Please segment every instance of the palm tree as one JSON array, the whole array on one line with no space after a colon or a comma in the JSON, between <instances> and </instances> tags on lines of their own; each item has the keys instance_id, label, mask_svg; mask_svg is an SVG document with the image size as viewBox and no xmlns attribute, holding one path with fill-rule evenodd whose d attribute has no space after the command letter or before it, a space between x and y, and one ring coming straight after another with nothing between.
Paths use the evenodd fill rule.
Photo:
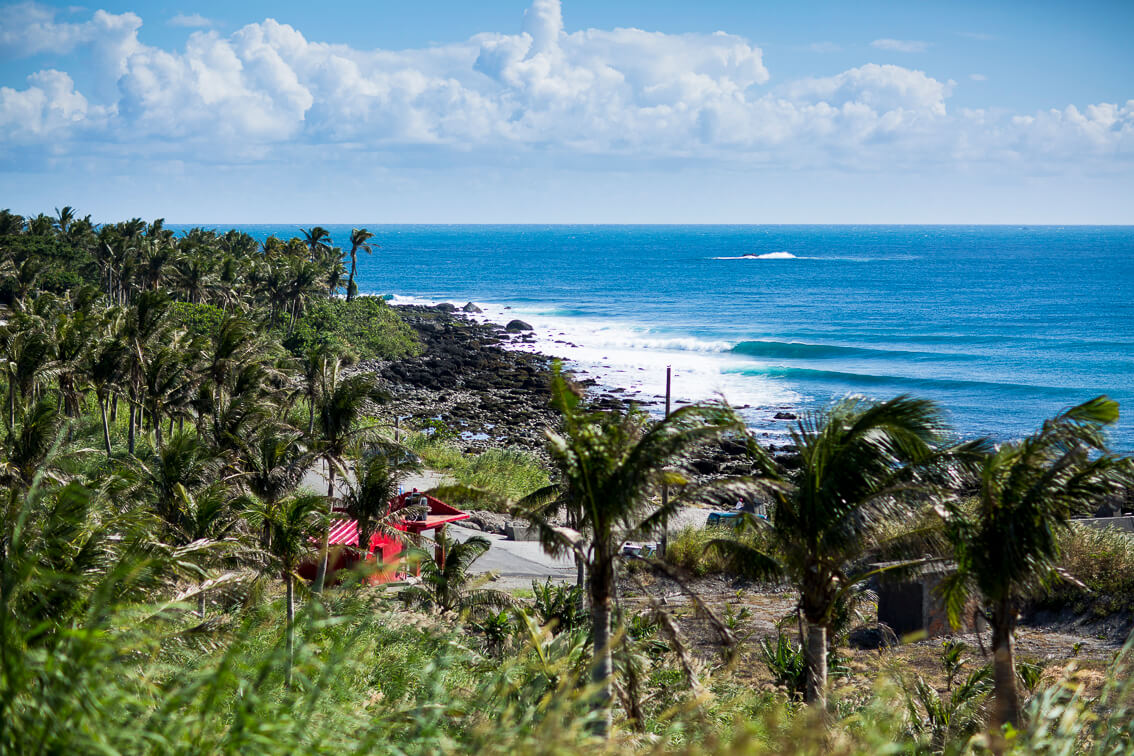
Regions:
<instances>
[{"instance_id":1,"label":"palm tree","mask_svg":"<svg viewBox=\"0 0 1134 756\"><path fill-rule=\"evenodd\" d=\"M327 528L327 501L320 495L302 493L284 498L274 507L265 506L262 502L255 505L250 514L254 521L262 522L270 534L270 552L282 573L286 588L286 683L290 688L294 648L294 591L297 568L302 560L311 550L311 542L318 532Z\"/></svg>"},{"instance_id":2,"label":"palm tree","mask_svg":"<svg viewBox=\"0 0 1134 756\"><path fill-rule=\"evenodd\" d=\"M1020 441L1004 444L983 457L977 469L978 492L974 500L951 500L938 508L956 555L957 572L942 586L951 620L956 624L969 595L975 593L983 601L983 613L991 626L995 701L990 722L995 733L1005 724L1019 726L1021 713L1015 675L1013 636L1021 606L1033 590L1066 576L1057 567L1060 534L1068 529L1070 516L1088 511L1130 479L1130 462L1107 454L1104 430L1118 420L1119 410L1117 402L1101 396L1069 409L1045 422L1037 432Z\"/></svg>"},{"instance_id":3,"label":"palm tree","mask_svg":"<svg viewBox=\"0 0 1134 756\"><path fill-rule=\"evenodd\" d=\"M212 556L215 561L218 545L231 544L231 537L240 519L232 505L231 491L223 482L216 482L192 493L181 483L173 485L173 505L165 513L166 540L172 545L186 547L193 545L197 559L197 568L201 570L201 577L208 576L201 565L202 560ZM203 585L197 593L198 605L198 616L204 618L206 610L206 593Z\"/></svg>"},{"instance_id":4,"label":"palm tree","mask_svg":"<svg viewBox=\"0 0 1134 756\"><path fill-rule=\"evenodd\" d=\"M563 417L563 434L548 432L550 454L569 496L577 503L582 527L591 540L589 550L583 553L577 537L546 525L559 505L559 499L528 509L525 514L539 526L545 546L558 551L569 549L585 555L587 569L594 651L592 678L599 690L595 706L603 712L596 730L604 736L609 732L612 664L610 636L611 604L615 579L615 560L623 542L652 536L676 510L682 498L676 495L660 508L651 510L651 497L664 485L680 488L688 479L670 466L682 466L687 454L699 445L730 432L743 432L743 422L725 405L690 405L651 425L641 413L585 412L578 397L569 387L556 366L552 383L552 401Z\"/></svg>"},{"instance_id":5,"label":"palm tree","mask_svg":"<svg viewBox=\"0 0 1134 756\"><path fill-rule=\"evenodd\" d=\"M482 536L473 536L462 542L450 541L442 528L437 535L436 542L439 552L444 555L440 563L431 555L422 555L421 568L421 584L407 587L399 593L399 597L408 604L416 604L423 607L436 607L442 614L452 612L460 614L478 609L501 609L516 605L514 597L503 591L481 588L481 584L489 578L474 579L468 570L491 546L491 542Z\"/></svg>"},{"instance_id":6,"label":"palm tree","mask_svg":"<svg viewBox=\"0 0 1134 756\"><path fill-rule=\"evenodd\" d=\"M793 475L780 468L752 441L749 445L759 471L750 493L772 499L768 524L761 528L762 547L726 539L714 541L712 546L724 552L738 569L755 575L788 579L799 591L798 610L805 626L804 650L808 673L804 699L822 710L825 706L829 630L850 591L878 570L855 570L863 557L886 540L890 523L912 514L915 498L952 481L953 465L983 450L983 440L944 449L938 445L945 427L940 411L932 402L903 396L877 403L851 396L823 411L807 414L790 434L799 455L800 470Z\"/></svg>"},{"instance_id":7,"label":"palm tree","mask_svg":"<svg viewBox=\"0 0 1134 756\"><path fill-rule=\"evenodd\" d=\"M385 399L372 374L360 374L344 379L340 378L341 362L336 357L324 361L316 403L318 439L316 454L326 464L328 485L327 496L329 508L335 497L335 473L346 474L345 457L350 446L375 437L377 427L373 425L362 425L363 420L377 410L377 403ZM313 589L318 594L323 590L327 566L329 529L325 534L321 557Z\"/></svg>"},{"instance_id":8,"label":"palm tree","mask_svg":"<svg viewBox=\"0 0 1134 756\"><path fill-rule=\"evenodd\" d=\"M351 247L350 256L351 264L347 287L347 302L351 301L355 295L355 279L357 264L357 254L360 249L370 255L378 245L369 243L370 239L374 237L373 233L364 228L353 228L350 237Z\"/></svg>"},{"instance_id":9,"label":"palm tree","mask_svg":"<svg viewBox=\"0 0 1134 756\"><path fill-rule=\"evenodd\" d=\"M289 427L264 427L256 436L253 442L244 446L240 454L241 481L244 487L258 499L269 510L273 510L284 497L295 491L311 464L312 456L302 442L302 433ZM270 528L265 527L262 537L262 543L265 548L270 546Z\"/></svg>"},{"instance_id":10,"label":"palm tree","mask_svg":"<svg viewBox=\"0 0 1134 756\"><path fill-rule=\"evenodd\" d=\"M304 243L307 247L312 261L320 261L326 258L331 252L331 237L329 232L324 228L320 226L316 226L309 229L300 229Z\"/></svg>"},{"instance_id":11,"label":"palm tree","mask_svg":"<svg viewBox=\"0 0 1134 756\"><path fill-rule=\"evenodd\" d=\"M404 533L393 528L389 516L394 513L399 520L407 515L405 510L390 514L389 502L397 496L400 483L409 473L418 472L422 469L420 461L412 452L400 446L384 445L364 456L353 459L355 481L349 482L343 500L343 508L349 516L357 521L359 550L366 554L375 526L382 535L401 538Z\"/></svg>"}]
</instances>

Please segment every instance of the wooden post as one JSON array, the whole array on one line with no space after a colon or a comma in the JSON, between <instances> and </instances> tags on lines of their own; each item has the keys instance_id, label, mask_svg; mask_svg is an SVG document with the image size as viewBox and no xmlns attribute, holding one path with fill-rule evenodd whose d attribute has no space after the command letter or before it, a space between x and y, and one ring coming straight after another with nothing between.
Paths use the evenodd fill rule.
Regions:
<instances>
[{"instance_id":1,"label":"wooden post","mask_svg":"<svg viewBox=\"0 0 1134 756\"><path fill-rule=\"evenodd\" d=\"M671 389L672 367L667 365L666 373L665 412L665 417L668 418L671 410ZM668 543L668 520L664 521L658 552L658 556L664 559ZM667 506L668 502L668 487L663 485L661 493L663 510Z\"/></svg>"},{"instance_id":2,"label":"wooden post","mask_svg":"<svg viewBox=\"0 0 1134 756\"><path fill-rule=\"evenodd\" d=\"M435 561L440 569L444 570L446 556L447 556L441 542L446 525L444 524L438 526L435 543Z\"/></svg>"}]
</instances>

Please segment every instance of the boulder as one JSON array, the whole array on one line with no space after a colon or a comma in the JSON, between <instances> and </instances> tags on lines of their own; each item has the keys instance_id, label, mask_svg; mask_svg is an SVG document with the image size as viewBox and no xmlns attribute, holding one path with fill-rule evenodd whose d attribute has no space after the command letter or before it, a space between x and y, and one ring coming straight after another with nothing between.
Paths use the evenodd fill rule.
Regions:
<instances>
[{"instance_id":1,"label":"boulder","mask_svg":"<svg viewBox=\"0 0 1134 756\"><path fill-rule=\"evenodd\" d=\"M788 412L778 412L774 414L774 419L779 420L794 420L798 419L796 415L792 413Z\"/></svg>"},{"instance_id":2,"label":"boulder","mask_svg":"<svg viewBox=\"0 0 1134 756\"><path fill-rule=\"evenodd\" d=\"M518 319L510 320L505 327L505 330L512 333L535 330L530 324Z\"/></svg>"},{"instance_id":3,"label":"boulder","mask_svg":"<svg viewBox=\"0 0 1134 756\"><path fill-rule=\"evenodd\" d=\"M457 309L455 305L446 302L436 305L436 309L437 309L443 312L450 313L455 312Z\"/></svg>"},{"instance_id":4,"label":"boulder","mask_svg":"<svg viewBox=\"0 0 1134 756\"><path fill-rule=\"evenodd\" d=\"M480 313L484 312L470 300L462 309L466 313Z\"/></svg>"}]
</instances>

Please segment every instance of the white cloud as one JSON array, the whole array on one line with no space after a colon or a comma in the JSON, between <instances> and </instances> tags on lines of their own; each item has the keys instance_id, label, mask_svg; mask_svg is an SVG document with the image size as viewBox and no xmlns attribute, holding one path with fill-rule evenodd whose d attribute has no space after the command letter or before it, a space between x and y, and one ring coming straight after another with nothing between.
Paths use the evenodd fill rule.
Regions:
<instances>
[{"instance_id":1,"label":"white cloud","mask_svg":"<svg viewBox=\"0 0 1134 756\"><path fill-rule=\"evenodd\" d=\"M969 79L973 81L980 82L988 81L987 80L988 77L984 74L978 73L974 73L969 75Z\"/></svg>"},{"instance_id":2,"label":"white cloud","mask_svg":"<svg viewBox=\"0 0 1134 756\"><path fill-rule=\"evenodd\" d=\"M909 53L919 53L927 51L929 45L926 41L908 40L902 40L883 38L871 41L871 47L882 50L894 52Z\"/></svg>"},{"instance_id":3,"label":"white cloud","mask_svg":"<svg viewBox=\"0 0 1134 756\"><path fill-rule=\"evenodd\" d=\"M771 78L760 47L731 34L667 34L630 28L567 30L558 0L537 0L525 14L518 34L483 33L461 42L414 50L364 50L308 40L299 30L268 18L225 35L213 30L192 31L182 50L164 50L139 41L140 17L99 11L80 23L59 23L53 11L28 3L0 10L0 51L22 54L88 49L94 62L92 92L79 93L67 73L48 69L32 76L22 88L0 88L0 145L40 143L64 151L163 156L175 160L284 160L302 150L316 150L330 158L375 150L401 156L414 144L488 160L533 150L576 156L696 159L865 168L990 159L1015 161L1032 150L1044 160L1129 156L1134 117L1130 104L1047 111L1014 119L997 112L948 110L953 83L903 66L867 64L834 75L767 86Z\"/></svg>"},{"instance_id":4,"label":"white cloud","mask_svg":"<svg viewBox=\"0 0 1134 756\"><path fill-rule=\"evenodd\" d=\"M166 23L170 26L192 28L207 28L214 25L213 21L198 13L185 14L179 13L169 19Z\"/></svg>"}]
</instances>

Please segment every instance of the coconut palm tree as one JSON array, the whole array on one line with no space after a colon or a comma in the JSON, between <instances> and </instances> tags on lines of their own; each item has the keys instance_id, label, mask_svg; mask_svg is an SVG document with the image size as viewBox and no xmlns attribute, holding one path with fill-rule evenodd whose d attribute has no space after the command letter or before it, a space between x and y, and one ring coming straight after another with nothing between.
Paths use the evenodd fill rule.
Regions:
<instances>
[{"instance_id":1,"label":"coconut palm tree","mask_svg":"<svg viewBox=\"0 0 1134 756\"><path fill-rule=\"evenodd\" d=\"M438 532L436 542L439 552L444 555L440 563L431 555L421 554L421 584L404 588L398 596L408 604L414 604L424 607L436 607L442 614L452 612L460 614L480 609L498 610L516 605L516 599L507 592L479 587L488 577L474 578L469 571L471 567L491 546L491 542L482 536L473 536L462 542L450 541L443 529Z\"/></svg>"},{"instance_id":2,"label":"coconut palm tree","mask_svg":"<svg viewBox=\"0 0 1134 756\"><path fill-rule=\"evenodd\" d=\"M871 550L885 545L893 521L911 516L917 501L957 480L957 466L985 449L983 440L947 448L940 445L946 425L939 409L930 401L901 396L878 403L851 396L824 410L807 414L790 433L799 457L800 469L793 475L777 465L752 441L749 445L758 470L752 493L771 499L770 520L761 528L761 547L724 538L713 542L712 547L724 552L738 569L759 576L785 578L799 590L798 609L805 627L804 650L808 673L804 700L824 709L829 635L837 611L853 588L878 571L855 569Z\"/></svg>"},{"instance_id":3,"label":"coconut palm tree","mask_svg":"<svg viewBox=\"0 0 1134 756\"><path fill-rule=\"evenodd\" d=\"M552 401L563 417L563 433L548 432L549 451L565 488L578 507L582 528L590 538L589 550L582 550L577 536L546 526L559 505L558 498L525 511L527 516L540 527L541 539L548 548L561 551L569 549L586 557L594 650L592 678L598 689L595 706L603 712L596 729L604 736L609 732L612 664L610 637L612 600L615 578L615 562L623 541L651 537L677 509L683 497L674 495L663 507L655 508L650 499L664 484L678 489L688 482L680 470L688 454L699 445L730 432L743 432L743 422L725 405L693 405L682 408L658 423L650 423L641 413L593 412L584 409L556 366L552 383Z\"/></svg>"},{"instance_id":4,"label":"coconut palm tree","mask_svg":"<svg viewBox=\"0 0 1134 756\"><path fill-rule=\"evenodd\" d=\"M269 510L273 510L284 497L293 493L310 467L313 457L302 440L304 436L298 430L285 426L267 426L260 429L253 441L242 448L240 454L241 484ZM262 536L262 545L267 549L270 545L270 528L265 527Z\"/></svg>"},{"instance_id":5,"label":"coconut palm tree","mask_svg":"<svg viewBox=\"0 0 1134 756\"><path fill-rule=\"evenodd\" d=\"M253 522L262 523L270 533L269 553L273 556L285 582L286 592L286 683L290 688L294 648L294 627L296 570L302 560L311 550L311 543L316 534L326 529L328 521L328 506L323 496L303 493L286 497L273 507L268 507L262 502L256 502L250 513Z\"/></svg>"},{"instance_id":6,"label":"coconut palm tree","mask_svg":"<svg viewBox=\"0 0 1134 756\"><path fill-rule=\"evenodd\" d=\"M374 237L373 233L364 228L354 228L351 232L350 239L351 245L350 256L351 264L347 287L347 302L351 301L355 295L356 291L355 280L357 264L357 253L361 250L370 255L378 245L369 243L370 239Z\"/></svg>"},{"instance_id":7,"label":"coconut palm tree","mask_svg":"<svg viewBox=\"0 0 1134 756\"><path fill-rule=\"evenodd\" d=\"M376 412L378 403L385 400L385 394L378 388L375 377L367 372L344 379L340 377L341 361L336 358L324 360L316 402L316 426L317 434L316 455L326 464L328 485L327 494L329 508L335 497L335 474L346 474L345 457L352 446L375 438L378 430L377 425L363 423L365 419ZM321 557L313 588L317 594L323 590L327 566L329 529L325 534Z\"/></svg>"},{"instance_id":8,"label":"coconut palm tree","mask_svg":"<svg viewBox=\"0 0 1134 756\"><path fill-rule=\"evenodd\" d=\"M302 236L303 243L307 246L311 260L316 261L320 261L326 258L330 254L332 247L332 242L330 234L326 229L320 226L316 226L309 229L300 229Z\"/></svg>"},{"instance_id":9,"label":"coconut palm tree","mask_svg":"<svg viewBox=\"0 0 1134 756\"><path fill-rule=\"evenodd\" d=\"M1105 429L1118 420L1118 403L1101 396L1069 409L1045 422L1037 432L1017 442L1006 443L982 457L977 472L978 491L974 499L947 501L938 508L956 555L957 572L942 585L951 620L957 623L969 594L979 596L992 633L994 696L991 724L995 733L1005 724L1019 726L1021 713L1014 661L1013 635L1022 605L1034 590L1060 578L1073 579L1057 568L1060 534L1068 529L1070 516L1088 511L1130 479L1130 460L1121 460L1107 453Z\"/></svg>"}]
</instances>

